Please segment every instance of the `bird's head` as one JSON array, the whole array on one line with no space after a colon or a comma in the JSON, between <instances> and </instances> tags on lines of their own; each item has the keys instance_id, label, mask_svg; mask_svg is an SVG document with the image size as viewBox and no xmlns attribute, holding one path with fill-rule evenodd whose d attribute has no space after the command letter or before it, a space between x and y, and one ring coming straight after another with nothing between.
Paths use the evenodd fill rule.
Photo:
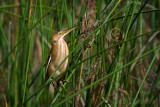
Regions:
<instances>
[{"instance_id":1,"label":"bird's head","mask_svg":"<svg viewBox=\"0 0 160 107\"><path fill-rule=\"evenodd\" d=\"M76 27L78 26L74 27L70 29L62 31L60 31L56 33L52 36L52 43L56 42L60 39L65 37L63 36L65 36L70 32L76 28L78 28Z\"/></svg>"}]
</instances>

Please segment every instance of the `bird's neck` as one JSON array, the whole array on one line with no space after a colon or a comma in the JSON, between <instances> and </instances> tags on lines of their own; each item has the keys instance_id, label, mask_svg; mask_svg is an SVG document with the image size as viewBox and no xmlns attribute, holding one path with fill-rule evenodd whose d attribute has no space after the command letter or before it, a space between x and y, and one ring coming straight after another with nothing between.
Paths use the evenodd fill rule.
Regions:
<instances>
[{"instance_id":1,"label":"bird's neck","mask_svg":"<svg viewBox=\"0 0 160 107\"><path fill-rule=\"evenodd\" d=\"M58 47L56 46L60 43L62 39L61 38L56 41L53 41L52 43L52 47Z\"/></svg>"},{"instance_id":2,"label":"bird's neck","mask_svg":"<svg viewBox=\"0 0 160 107\"><path fill-rule=\"evenodd\" d=\"M59 51L61 47L62 49L63 42L66 42L62 39L64 38L60 38L59 40L53 43L52 44L52 51L56 52L54 51L58 52L58 49Z\"/></svg>"},{"instance_id":3,"label":"bird's neck","mask_svg":"<svg viewBox=\"0 0 160 107\"><path fill-rule=\"evenodd\" d=\"M52 60L53 58L56 63L57 63L58 60L59 63L67 56L68 52L68 48L66 42L65 43L64 39L63 39L58 40L60 41L54 42L54 44L52 44L52 52L51 50Z\"/></svg>"}]
</instances>

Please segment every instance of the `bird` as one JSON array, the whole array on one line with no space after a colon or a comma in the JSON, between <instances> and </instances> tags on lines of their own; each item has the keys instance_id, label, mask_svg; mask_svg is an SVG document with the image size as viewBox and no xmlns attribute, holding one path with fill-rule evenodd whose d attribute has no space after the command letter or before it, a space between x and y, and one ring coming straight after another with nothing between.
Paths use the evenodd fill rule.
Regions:
<instances>
[{"instance_id":1,"label":"bird","mask_svg":"<svg viewBox=\"0 0 160 107\"><path fill-rule=\"evenodd\" d=\"M45 80L46 82L55 70L61 63L69 54L69 50L67 44L64 39L65 36L72 31L77 28L77 26L66 30L60 31L54 34L53 35L51 41L51 50L48 56L48 59L46 65L46 73ZM60 76L58 75L62 74L66 70L68 63L68 58L67 58L58 69L54 74L53 77L50 78L55 79L54 82L53 86L54 85L58 84L59 81L61 84L60 80L63 79L65 74L64 74ZM48 89L50 85L49 83L46 88ZM58 78L55 77L59 76Z\"/></svg>"}]
</instances>

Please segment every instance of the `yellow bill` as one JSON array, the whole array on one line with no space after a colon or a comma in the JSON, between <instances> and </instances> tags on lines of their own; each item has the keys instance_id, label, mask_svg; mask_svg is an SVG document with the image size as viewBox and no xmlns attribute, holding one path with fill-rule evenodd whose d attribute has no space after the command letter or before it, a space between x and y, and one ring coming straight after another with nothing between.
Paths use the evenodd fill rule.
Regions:
<instances>
[{"instance_id":1,"label":"yellow bill","mask_svg":"<svg viewBox=\"0 0 160 107\"><path fill-rule=\"evenodd\" d=\"M75 27L68 29L62 32L61 36L62 38L72 31L78 27L79 26L75 26Z\"/></svg>"}]
</instances>

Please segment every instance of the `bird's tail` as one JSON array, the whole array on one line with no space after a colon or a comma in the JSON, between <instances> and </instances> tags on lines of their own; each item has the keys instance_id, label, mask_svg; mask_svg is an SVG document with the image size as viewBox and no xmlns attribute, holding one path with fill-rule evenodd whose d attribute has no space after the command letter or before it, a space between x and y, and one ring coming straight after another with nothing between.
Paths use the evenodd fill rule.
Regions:
<instances>
[{"instance_id":1,"label":"bird's tail","mask_svg":"<svg viewBox=\"0 0 160 107\"><path fill-rule=\"evenodd\" d=\"M45 79L45 83L49 78L48 73L46 73ZM46 87L47 91L48 90L50 85L49 83Z\"/></svg>"}]
</instances>

